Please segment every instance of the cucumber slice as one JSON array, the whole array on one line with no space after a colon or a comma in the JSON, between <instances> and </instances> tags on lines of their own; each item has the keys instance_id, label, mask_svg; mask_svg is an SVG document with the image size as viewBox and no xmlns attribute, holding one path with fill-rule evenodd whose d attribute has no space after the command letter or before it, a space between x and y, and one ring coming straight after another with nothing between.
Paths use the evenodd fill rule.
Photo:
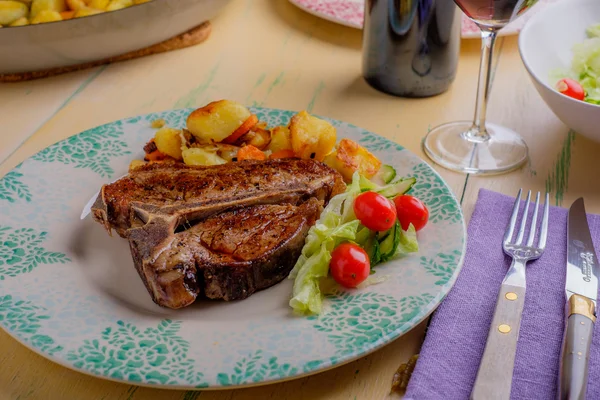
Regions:
<instances>
[{"instance_id":1,"label":"cucumber slice","mask_svg":"<svg viewBox=\"0 0 600 400\"><path fill-rule=\"evenodd\" d=\"M416 178L413 177L404 179L400 178L394 181L383 186L381 186L369 180L361 175L359 183L362 192L369 191L373 191L383 195L384 196L389 198L393 198L397 196L405 193L409 191L416 182Z\"/></svg>"},{"instance_id":2,"label":"cucumber slice","mask_svg":"<svg viewBox=\"0 0 600 400\"><path fill-rule=\"evenodd\" d=\"M387 184L393 181L393 180L396 176L396 171L392 166L388 165L383 165L378 172L374 177L372 180L376 182L382 182L383 184Z\"/></svg>"},{"instance_id":3,"label":"cucumber slice","mask_svg":"<svg viewBox=\"0 0 600 400\"><path fill-rule=\"evenodd\" d=\"M377 191L379 193L388 198L393 198L399 195L404 194L409 191L416 182L416 178L412 178L402 179L384 186L382 189Z\"/></svg>"},{"instance_id":4,"label":"cucumber slice","mask_svg":"<svg viewBox=\"0 0 600 400\"><path fill-rule=\"evenodd\" d=\"M396 221L394 227L389 231L391 231L384 240L380 242L380 261L385 262L389 260L394 257L400 242L401 227L398 221Z\"/></svg>"},{"instance_id":5,"label":"cucumber slice","mask_svg":"<svg viewBox=\"0 0 600 400\"><path fill-rule=\"evenodd\" d=\"M376 233L369 237L369 239L365 245L364 249L367 253L369 257L371 271L379 263L381 259L380 244L378 237L378 233Z\"/></svg>"}]
</instances>

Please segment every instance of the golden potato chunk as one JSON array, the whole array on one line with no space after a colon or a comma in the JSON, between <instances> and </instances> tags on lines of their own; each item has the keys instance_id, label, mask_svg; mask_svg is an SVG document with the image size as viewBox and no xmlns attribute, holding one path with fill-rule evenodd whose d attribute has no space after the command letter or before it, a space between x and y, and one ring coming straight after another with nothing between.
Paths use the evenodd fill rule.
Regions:
<instances>
[{"instance_id":1,"label":"golden potato chunk","mask_svg":"<svg viewBox=\"0 0 600 400\"><path fill-rule=\"evenodd\" d=\"M132 160L129 165L129 172L131 172L137 168L147 164L147 162L143 160Z\"/></svg>"},{"instance_id":2,"label":"golden potato chunk","mask_svg":"<svg viewBox=\"0 0 600 400\"><path fill-rule=\"evenodd\" d=\"M381 161L365 148L354 141L344 138L339 143L336 150L325 158L324 162L342 175L347 182L351 181L355 171L368 178L372 177L378 172L382 165Z\"/></svg>"},{"instance_id":3,"label":"golden potato chunk","mask_svg":"<svg viewBox=\"0 0 600 400\"><path fill-rule=\"evenodd\" d=\"M45 23L49 22L62 21L62 17L58 11L46 10L42 10L38 12L36 16L31 19L30 23L33 24Z\"/></svg>"},{"instance_id":4,"label":"golden potato chunk","mask_svg":"<svg viewBox=\"0 0 600 400\"><path fill-rule=\"evenodd\" d=\"M217 143L217 154L226 161L228 162L232 162L237 156L238 150L239 152L239 147L237 146L219 143L218 145Z\"/></svg>"},{"instance_id":5,"label":"golden potato chunk","mask_svg":"<svg viewBox=\"0 0 600 400\"><path fill-rule=\"evenodd\" d=\"M87 5L85 1L83 0L66 0L66 3L69 9L75 11L77 11L81 9L87 8Z\"/></svg>"},{"instance_id":6,"label":"golden potato chunk","mask_svg":"<svg viewBox=\"0 0 600 400\"><path fill-rule=\"evenodd\" d=\"M155 143L158 150L163 153L178 160L182 160L182 148L181 131L177 129L167 127L163 127L156 132L155 137Z\"/></svg>"},{"instance_id":7,"label":"golden potato chunk","mask_svg":"<svg viewBox=\"0 0 600 400\"><path fill-rule=\"evenodd\" d=\"M251 115L250 111L244 106L238 103L227 100L219 100L211 103L190 113L187 119L187 129L201 142L220 142L228 137L248 119Z\"/></svg>"},{"instance_id":8,"label":"golden potato chunk","mask_svg":"<svg viewBox=\"0 0 600 400\"><path fill-rule=\"evenodd\" d=\"M291 134L289 129L285 126L277 126L271 130L271 140L269 144L267 149L274 153L285 150L292 150Z\"/></svg>"},{"instance_id":9,"label":"golden potato chunk","mask_svg":"<svg viewBox=\"0 0 600 400\"><path fill-rule=\"evenodd\" d=\"M98 14L105 12L103 10L99 10L87 7L76 10L74 17L75 18L85 17Z\"/></svg>"},{"instance_id":10,"label":"golden potato chunk","mask_svg":"<svg viewBox=\"0 0 600 400\"><path fill-rule=\"evenodd\" d=\"M110 2L110 0L90 0L87 5L91 8L97 9L100 10L106 10Z\"/></svg>"},{"instance_id":11,"label":"golden potato chunk","mask_svg":"<svg viewBox=\"0 0 600 400\"><path fill-rule=\"evenodd\" d=\"M321 161L331 152L336 142L336 129L328 122L313 116L304 111L302 111L292 117L290 121L289 128L291 136L292 149L297 156L304 159L312 158Z\"/></svg>"},{"instance_id":12,"label":"golden potato chunk","mask_svg":"<svg viewBox=\"0 0 600 400\"><path fill-rule=\"evenodd\" d=\"M34 18L42 11L54 11L58 13L66 10L66 5L65 0L33 0L31 7L30 16ZM46 13L46 17L41 18L40 22L51 22L44 19L55 18L55 14ZM35 22L31 21L32 25ZM49 16L52 15L52 17Z\"/></svg>"},{"instance_id":13,"label":"golden potato chunk","mask_svg":"<svg viewBox=\"0 0 600 400\"><path fill-rule=\"evenodd\" d=\"M159 119L153 120L151 123L151 127L157 129L164 127L166 125L166 121L164 119L160 118Z\"/></svg>"},{"instance_id":14,"label":"golden potato chunk","mask_svg":"<svg viewBox=\"0 0 600 400\"><path fill-rule=\"evenodd\" d=\"M18 26L24 26L29 25L29 20L25 17L21 17L23 18L20 18L11 23L9 26L13 27Z\"/></svg>"},{"instance_id":15,"label":"golden potato chunk","mask_svg":"<svg viewBox=\"0 0 600 400\"><path fill-rule=\"evenodd\" d=\"M106 11L113 11L121 9L132 6L133 4L133 0L111 0L109 4L105 7Z\"/></svg>"},{"instance_id":16,"label":"golden potato chunk","mask_svg":"<svg viewBox=\"0 0 600 400\"><path fill-rule=\"evenodd\" d=\"M9 25L18 20L27 16L28 12L28 8L25 4L18 1L4 0L0 0L0 25Z\"/></svg>"},{"instance_id":17,"label":"golden potato chunk","mask_svg":"<svg viewBox=\"0 0 600 400\"><path fill-rule=\"evenodd\" d=\"M190 148L183 150L182 155L184 163L188 165L216 165L225 164L226 162L223 158L219 157L216 153L208 151L202 148Z\"/></svg>"},{"instance_id":18,"label":"golden potato chunk","mask_svg":"<svg viewBox=\"0 0 600 400\"><path fill-rule=\"evenodd\" d=\"M269 144L271 140L271 132L266 128L266 124L263 126L258 126L254 128L246 134L241 138L241 142L255 147L262 150L266 149Z\"/></svg>"}]
</instances>

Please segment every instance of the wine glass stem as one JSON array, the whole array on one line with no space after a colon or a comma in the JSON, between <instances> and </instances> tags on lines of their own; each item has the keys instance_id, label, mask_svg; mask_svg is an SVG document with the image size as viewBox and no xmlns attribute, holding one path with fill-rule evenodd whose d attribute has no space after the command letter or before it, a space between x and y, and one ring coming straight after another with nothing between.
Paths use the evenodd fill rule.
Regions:
<instances>
[{"instance_id":1,"label":"wine glass stem","mask_svg":"<svg viewBox=\"0 0 600 400\"><path fill-rule=\"evenodd\" d=\"M466 139L477 142L483 142L489 140L489 134L486 129L485 123L488 99L491 89L491 69L495 43L497 35L496 31L492 31L482 30L482 47L478 82L476 104L473 125L469 131L465 132Z\"/></svg>"}]
</instances>

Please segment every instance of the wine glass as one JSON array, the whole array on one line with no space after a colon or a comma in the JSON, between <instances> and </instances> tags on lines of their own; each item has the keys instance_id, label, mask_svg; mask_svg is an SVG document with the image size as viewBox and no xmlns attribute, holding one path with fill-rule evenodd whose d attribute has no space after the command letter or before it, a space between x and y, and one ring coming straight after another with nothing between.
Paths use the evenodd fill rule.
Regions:
<instances>
[{"instance_id":1,"label":"wine glass","mask_svg":"<svg viewBox=\"0 0 600 400\"><path fill-rule=\"evenodd\" d=\"M516 169L526 162L528 155L528 147L519 134L506 127L486 122L486 111L491 85L490 75L494 48L498 30L521 15L538 1L536 0L454 0L458 7L481 29L482 45L480 67L475 112L473 121L460 121L447 123L436 127L430 131L423 141L424 151L433 161L448 169L473 174L488 174L506 172Z\"/></svg>"}]
</instances>

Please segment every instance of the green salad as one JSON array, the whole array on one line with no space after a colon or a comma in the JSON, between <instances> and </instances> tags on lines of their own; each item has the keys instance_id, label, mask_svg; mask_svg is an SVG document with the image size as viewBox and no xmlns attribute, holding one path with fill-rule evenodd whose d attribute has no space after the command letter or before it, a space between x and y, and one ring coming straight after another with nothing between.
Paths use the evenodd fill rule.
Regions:
<instances>
[{"instance_id":1,"label":"green salad","mask_svg":"<svg viewBox=\"0 0 600 400\"><path fill-rule=\"evenodd\" d=\"M341 286L351 288L377 281L369 277L373 272L376 265L406 254L418 251L417 231L427 223L429 213L425 205L416 198L406 194L416 182L416 178L395 178L396 172L390 173L390 166L384 166L383 170L389 179L378 184L356 173L345 192L333 197L323 211L318 221L309 231L301 254L289 276L294 281L292 297L289 303L294 311L301 314L318 314L322 312L322 287L324 283L334 281Z\"/></svg>"},{"instance_id":2,"label":"green salad","mask_svg":"<svg viewBox=\"0 0 600 400\"><path fill-rule=\"evenodd\" d=\"M590 26L586 30L587 37L583 42L575 44L572 49L573 57L570 70L566 71L561 70L555 71L552 75L557 80L556 88L558 91L570 97L593 104L600 104L600 24Z\"/></svg>"}]
</instances>

